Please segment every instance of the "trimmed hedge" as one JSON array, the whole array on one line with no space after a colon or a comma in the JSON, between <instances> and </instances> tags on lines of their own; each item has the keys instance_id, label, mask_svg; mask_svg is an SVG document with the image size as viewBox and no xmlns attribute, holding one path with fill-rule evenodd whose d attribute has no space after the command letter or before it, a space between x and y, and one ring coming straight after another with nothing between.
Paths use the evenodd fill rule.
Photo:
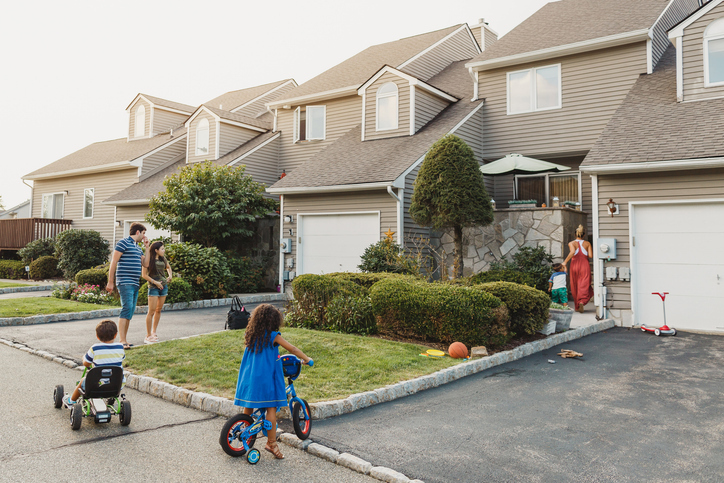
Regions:
<instances>
[{"instance_id":1,"label":"trimmed hedge","mask_svg":"<svg viewBox=\"0 0 724 483\"><path fill-rule=\"evenodd\" d=\"M512 335L533 334L542 329L548 322L550 299L547 293L528 286L507 282L491 282L473 286L474 289L479 289L491 294L503 301L508 309L510 320L510 328Z\"/></svg>"},{"instance_id":2,"label":"trimmed hedge","mask_svg":"<svg viewBox=\"0 0 724 483\"><path fill-rule=\"evenodd\" d=\"M44 256L54 256L56 251L55 238L44 238L42 239L34 240L29 243L23 248L18 251L18 255L26 265L29 265L32 261Z\"/></svg>"},{"instance_id":3,"label":"trimmed hedge","mask_svg":"<svg viewBox=\"0 0 724 483\"><path fill-rule=\"evenodd\" d=\"M377 332L377 326L369 296L353 296L340 294L333 297L326 307L326 324L325 329L338 332L362 334L365 335L372 334Z\"/></svg>"},{"instance_id":4,"label":"trimmed hedge","mask_svg":"<svg viewBox=\"0 0 724 483\"><path fill-rule=\"evenodd\" d=\"M511 338L507 328L508 310L500 299L487 292L476 288L444 284L432 284L424 282L398 279L381 280L370 288L372 308L377 318L377 325L380 332L405 337L421 338L425 340L446 343L458 341L470 346L503 344Z\"/></svg>"},{"instance_id":5,"label":"trimmed hedge","mask_svg":"<svg viewBox=\"0 0 724 483\"><path fill-rule=\"evenodd\" d=\"M471 284L481 284L491 282L509 282L536 288L537 278L530 274L516 270L510 269L492 269L487 271L478 273L472 276L468 279Z\"/></svg>"},{"instance_id":6,"label":"trimmed hedge","mask_svg":"<svg viewBox=\"0 0 724 483\"><path fill-rule=\"evenodd\" d=\"M104 268L93 268L79 271L75 276L75 280L78 285L88 284L95 285L105 288L108 281L109 266L104 266Z\"/></svg>"},{"instance_id":7,"label":"trimmed hedge","mask_svg":"<svg viewBox=\"0 0 724 483\"><path fill-rule=\"evenodd\" d=\"M164 303L168 304L185 302L189 302L196 299L196 295L195 291L189 282L179 277L173 277L169 283L169 291ZM140 287L137 305L148 305L148 282L144 282Z\"/></svg>"},{"instance_id":8,"label":"trimmed hedge","mask_svg":"<svg viewBox=\"0 0 724 483\"><path fill-rule=\"evenodd\" d=\"M349 281L368 289L381 280L394 279L400 279L415 280L418 278L408 275L384 272L374 273L339 272L329 273L329 276L341 280Z\"/></svg>"},{"instance_id":9,"label":"trimmed hedge","mask_svg":"<svg viewBox=\"0 0 724 483\"><path fill-rule=\"evenodd\" d=\"M58 264L59 260L53 256L42 256L29 264L29 277L33 279L44 279L58 277L61 273L58 269Z\"/></svg>"},{"instance_id":10,"label":"trimmed hedge","mask_svg":"<svg viewBox=\"0 0 724 483\"><path fill-rule=\"evenodd\" d=\"M286 319L289 326L317 329L325 329L330 325L326 319L327 306L335 296L362 297L367 295L367 290L353 282L329 275L322 275L306 274L295 278L292 284L295 303L290 306L289 311L295 313Z\"/></svg>"},{"instance_id":11,"label":"trimmed hedge","mask_svg":"<svg viewBox=\"0 0 724 483\"><path fill-rule=\"evenodd\" d=\"M25 275L25 265L22 261L12 260L0 260L0 278L13 279L22 279Z\"/></svg>"}]
</instances>

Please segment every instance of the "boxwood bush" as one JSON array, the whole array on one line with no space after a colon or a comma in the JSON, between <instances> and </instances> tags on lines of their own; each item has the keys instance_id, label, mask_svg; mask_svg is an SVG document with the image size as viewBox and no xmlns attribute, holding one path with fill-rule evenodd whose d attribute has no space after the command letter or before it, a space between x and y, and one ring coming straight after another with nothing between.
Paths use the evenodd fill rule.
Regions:
<instances>
[{"instance_id":1,"label":"boxwood bush","mask_svg":"<svg viewBox=\"0 0 724 483\"><path fill-rule=\"evenodd\" d=\"M18 254L22 260L28 266L32 261L44 256L54 256L56 249L55 240L52 238L44 238L42 239L34 240L29 243L23 248L18 251Z\"/></svg>"},{"instance_id":2,"label":"boxwood bush","mask_svg":"<svg viewBox=\"0 0 724 483\"><path fill-rule=\"evenodd\" d=\"M202 297L207 299L224 297L228 294L232 278L228 263L227 257L215 247L205 247L199 244L185 243L176 243L166 246L166 256L174 272L183 276Z\"/></svg>"},{"instance_id":3,"label":"boxwood bush","mask_svg":"<svg viewBox=\"0 0 724 483\"><path fill-rule=\"evenodd\" d=\"M342 294L338 294L331 299L326 308L326 324L324 328L331 331L369 335L377 332L377 324L374 316L369 295L355 296Z\"/></svg>"},{"instance_id":4,"label":"boxwood bush","mask_svg":"<svg viewBox=\"0 0 724 483\"><path fill-rule=\"evenodd\" d=\"M510 282L535 288L537 281L536 277L530 274L509 268L507 269L493 269L475 274L468 279L461 279L464 280L468 280L470 284L479 284L491 282Z\"/></svg>"},{"instance_id":5,"label":"boxwood bush","mask_svg":"<svg viewBox=\"0 0 724 483\"><path fill-rule=\"evenodd\" d=\"M292 290L296 302L288 307L289 316L285 319L288 326L318 329L324 329L330 325L326 318L327 306L335 296L362 297L367 295L367 290L353 282L329 275L322 275L306 274L295 278L292 284Z\"/></svg>"},{"instance_id":6,"label":"boxwood bush","mask_svg":"<svg viewBox=\"0 0 724 483\"><path fill-rule=\"evenodd\" d=\"M25 275L25 265L22 261L14 260L0 260L0 278L13 279L22 279Z\"/></svg>"},{"instance_id":7,"label":"boxwood bush","mask_svg":"<svg viewBox=\"0 0 724 483\"><path fill-rule=\"evenodd\" d=\"M403 337L409 337L437 342L448 343L459 341L469 346L484 345L497 345L505 343L510 337L507 325L508 315L506 307L500 299L485 291L476 288L446 284L432 284L424 282L399 279L387 279L374 284L370 290L372 308L377 319L377 327L380 332Z\"/></svg>"},{"instance_id":8,"label":"boxwood bush","mask_svg":"<svg viewBox=\"0 0 724 483\"><path fill-rule=\"evenodd\" d=\"M190 283L179 277L173 277L169 283L169 291L164 303L168 304L185 302L189 302L196 299L196 294L194 289ZM148 282L144 282L140 287L137 305L148 305Z\"/></svg>"},{"instance_id":9,"label":"boxwood bush","mask_svg":"<svg viewBox=\"0 0 724 483\"><path fill-rule=\"evenodd\" d=\"M503 301L508 309L510 321L509 326L513 335L534 334L542 328L548 322L550 299L547 293L528 286L507 282L491 282L473 286L473 288L482 290L491 294Z\"/></svg>"},{"instance_id":10,"label":"boxwood bush","mask_svg":"<svg viewBox=\"0 0 724 483\"><path fill-rule=\"evenodd\" d=\"M110 251L108 241L102 237L99 232L92 230L83 230L72 229L61 232L55 239L56 248L56 255L59 259L58 269L62 270L64 276L69 280L73 280L76 274L80 271L107 262Z\"/></svg>"},{"instance_id":11,"label":"boxwood bush","mask_svg":"<svg viewBox=\"0 0 724 483\"><path fill-rule=\"evenodd\" d=\"M108 281L109 266L102 266L99 268L93 268L79 271L75 276L75 280L78 285L88 284L95 285L105 288Z\"/></svg>"},{"instance_id":12,"label":"boxwood bush","mask_svg":"<svg viewBox=\"0 0 724 483\"><path fill-rule=\"evenodd\" d=\"M349 281L361 286L366 289L368 289L373 285L381 280L392 279L402 279L415 280L416 277L401 274L384 272L376 273L339 272L335 272L328 275L330 277L341 280Z\"/></svg>"},{"instance_id":13,"label":"boxwood bush","mask_svg":"<svg viewBox=\"0 0 724 483\"><path fill-rule=\"evenodd\" d=\"M29 277L33 279L46 279L60 276L61 272L58 269L58 259L53 256L41 256L29 264Z\"/></svg>"}]
</instances>

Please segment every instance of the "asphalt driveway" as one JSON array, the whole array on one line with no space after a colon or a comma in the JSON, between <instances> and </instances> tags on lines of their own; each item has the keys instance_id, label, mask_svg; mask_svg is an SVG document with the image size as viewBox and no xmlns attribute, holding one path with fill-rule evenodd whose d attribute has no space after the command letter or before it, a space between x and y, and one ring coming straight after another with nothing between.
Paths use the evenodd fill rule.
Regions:
<instances>
[{"instance_id":1,"label":"asphalt driveway","mask_svg":"<svg viewBox=\"0 0 724 483\"><path fill-rule=\"evenodd\" d=\"M311 438L338 451L348 451L376 465L386 466L428 483L437 482L524 481L539 482L562 481L592 482L661 481L724 481L724 337L681 333L675 337L657 337L640 331L616 328L565 344L434 389L329 420L315 421ZM565 347L584 353L582 360L563 359L555 354Z\"/></svg>"}]
</instances>

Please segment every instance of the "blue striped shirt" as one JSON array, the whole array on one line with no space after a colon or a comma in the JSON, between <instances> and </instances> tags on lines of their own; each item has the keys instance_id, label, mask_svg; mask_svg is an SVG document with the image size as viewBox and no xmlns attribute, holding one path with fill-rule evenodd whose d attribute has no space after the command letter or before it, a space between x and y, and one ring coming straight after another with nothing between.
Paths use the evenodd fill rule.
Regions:
<instances>
[{"instance_id":1,"label":"blue striped shirt","mask_svg":"<svg viewBox=\"0 0 724 483\"><path fill-rule=\"evenodd\" d=\"M84 356L84 361L91 363L93 367L102 366L117 366L122 367L122 362L125 358L125 352L122 343L105 343L101 342L93 345Z\"/></svg>"},{"instance_id":2,"label":"blue striped shirt","mask_svg":"<svg viewBox=\"0 0 724 483\"><path fill-rule=\"evenodd\" d=\"M122 254L117 265L115 276L116 280L116 285L131 285L140 286L139 281L142 274L142 267L141 258L143 253L131 236L129 236L119 241L114 249Z\"/></svg>"}]
</instances>

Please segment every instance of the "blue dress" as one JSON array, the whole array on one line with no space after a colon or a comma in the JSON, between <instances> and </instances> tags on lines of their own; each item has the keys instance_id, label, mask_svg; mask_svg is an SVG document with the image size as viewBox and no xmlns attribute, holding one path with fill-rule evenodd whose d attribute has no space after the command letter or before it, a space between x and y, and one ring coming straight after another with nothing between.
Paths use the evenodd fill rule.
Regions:
<instances>
[{"instance_id":1,"label":"blue dress","mask_svg":"<svg viewBox=\"0 0 724 483\"><path fill-rule=\"evenodd\" d=\"M280 359L278 345L272 342L279 332L273 331L260 353L254 353L249 350L245 350L240 364L234 405L249 408L269 408L274 407L279 408L287 405L286 391L282 365Z\"/></svg>"}]
</instances>

